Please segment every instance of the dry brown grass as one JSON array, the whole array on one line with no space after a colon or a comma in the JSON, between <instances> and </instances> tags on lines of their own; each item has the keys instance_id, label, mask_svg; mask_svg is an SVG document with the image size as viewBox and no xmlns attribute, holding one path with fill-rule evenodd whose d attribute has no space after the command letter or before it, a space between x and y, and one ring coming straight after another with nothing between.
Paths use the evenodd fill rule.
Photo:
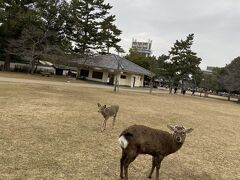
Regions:
<instances>
[{"instance_id":1,"label":"dry brown grass","mask_svg":"<svg viewBox=\"0 0 240 180\"><path fill-rule=\"evenodd\" d=\"M232 102L178 95L170 95L162 93L153 95L130 92L122 92L115 94L109 89L98 89L78 87L70 87L33 84L0 83L0 179L119 179L119 161L121 153L117 140L120 133L125 127L134 124L142 124L166 130L167 123L174 124L182 124L187 127L191 127L195 130L188 136L184 145L181 150L165 159L161 165L161 179L183 180L198 179L204 180L213 179L240 179L239 165L240 161L240 106ZM103 118L97 112L97 102L120 105L120 110L116 122L116 126L113 130L109 121L105 133L99 133ZM129 172L130 179L145 179L150 169L151 157L141 155L131 164Z\"/></svg>"},{"instance_id":2,"label":"dry brown grass","mask_svg":"<svg viewBox=\"0 0 240 180\"><path fill-rule=\"evenodd\" d=\"M43 76L39 74L30 74L26 73L10 72L0 71L0 76L3 77L17 78L20 79L18 78L31 79L39 80L58 81L65 81L66 79L66 77L64 76L51 76L49 77Z\"/></svg>"}]
</instances>

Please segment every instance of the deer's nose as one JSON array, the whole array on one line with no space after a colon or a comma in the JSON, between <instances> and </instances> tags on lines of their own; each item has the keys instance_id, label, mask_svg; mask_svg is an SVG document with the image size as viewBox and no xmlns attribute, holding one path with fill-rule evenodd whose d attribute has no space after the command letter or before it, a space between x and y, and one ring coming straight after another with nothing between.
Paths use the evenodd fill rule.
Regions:
<instances>
[{"instance_id":1,"label":"deer's nose","mask_svg":"<svg viewBox=\"0 0 240 180\"><path fill-rule=\"evenodd\" d=\"M179 137L177 137L177 141L180 142L181 138Z\"/></svg>"}]
</instances>

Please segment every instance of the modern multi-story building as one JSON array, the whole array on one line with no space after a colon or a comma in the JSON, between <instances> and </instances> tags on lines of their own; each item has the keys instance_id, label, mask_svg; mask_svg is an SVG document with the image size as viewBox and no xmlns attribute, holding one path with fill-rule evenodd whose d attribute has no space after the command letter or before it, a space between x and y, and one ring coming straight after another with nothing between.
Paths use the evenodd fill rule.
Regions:
<instances>
[{"instance_id":1,"label":"modern multi-story building","mask_svg":"<svg viewBox=\"0 0 240 180\"><path fill-rule=\"evenodd\" d=\"M212 66L207 66L206 70L202 70L203 74L211 75L213 72L212 72L214 68L217 68Z\"/></svg>"},{"instance_id":2,"label":"modern multi-story building","mask_svg":"<svg viewBox=\"0 0 240 180\"><path fill-rule=\"evenodd\" d=\"M138 52L143 55L147 57L151 55L152 51L151 50L152 41L150 40L149 40L146 42L142 42L138 41L135 39L133 39L132 44L132 48L138 49L137 50Z\"/></svg>"}]
</instances>

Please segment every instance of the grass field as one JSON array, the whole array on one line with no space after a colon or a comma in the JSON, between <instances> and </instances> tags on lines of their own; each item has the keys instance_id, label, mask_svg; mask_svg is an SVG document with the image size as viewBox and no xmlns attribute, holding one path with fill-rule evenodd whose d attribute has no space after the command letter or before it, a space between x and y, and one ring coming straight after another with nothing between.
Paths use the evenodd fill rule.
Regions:
<instances>
[{"instance_id":1,"label":"grass field","mask_svg":"<svg viewBox=\"0 0 240 180\"><path fill-rule=\"evenodd\" d=\"M117 142L118 137L122 130L131 124L141 124L166 130L166 124L181 124L185 126L194 128L193 132L188 136L182 148L176 153L163 160L160 177L164 179L181 180L195 179L206 180L212 179L221 180L231 180L240 179L240 107L237 103L211 99L162 93L151 95L146 93L126 92L113 93L111 89L103 89L80 87L12 83L0 82L0 179L113 179L119 179L119 163L121 151ZM106 132L100 133L102 118L97 112L97 102L121 105L114 130L109 120ZM150 156L141 155L130 165L129 174L129 179L145 179L150 170L151 160Z\"/></svg>"}]
</instances>

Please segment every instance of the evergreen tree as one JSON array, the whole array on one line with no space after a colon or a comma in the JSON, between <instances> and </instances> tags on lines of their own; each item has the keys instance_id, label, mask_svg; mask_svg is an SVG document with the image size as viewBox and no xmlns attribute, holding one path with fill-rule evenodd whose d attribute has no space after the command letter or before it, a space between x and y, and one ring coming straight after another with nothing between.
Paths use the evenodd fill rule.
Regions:
<instances>
[{"instance_id":1,"label":"evergreen tree","mask_svg":"<svg viewBox=\"0 0 240 180\"><path fill-rule=\"evenodd\" d=\"M101 37L100 44L101 52L104 53L109 53L109 49L112 48L113 48L118 52L124 52L124 50L116 43L118 43L122 40L118 37L121 35L121 31L113 24L115 20L115 16L113 15L109 15L111 16L106 17L100 25L100 30L101 28L100 35L100 39Z\"/></svg>"},{"instance_id":2,"label":"evergreen tree","mask_svg":"<svg viewBox=\"0 0 240 180\"><path fill-rule=\"evenodd\" d=\"M168 84L169 88L169 93L172 93L173 86L176 81L178 80L176 76L176 68L173 63L174 62L169 61L169 56L162 54L164 55L159 56L158 60L159 66L158 64L159 68L159 76L163 77Z\"/></svg>"},{"instance_id":3,"label":"evergreen tree","mask_svg":"<svg viewBox=\"0 0 240 180\"><path fill-rule=\"evenodd\" d=\"M194 35L195 34L189 34L186 40L181 40L179 41L177 40L174 45L169 52L170 61L176 70L176 75L182 82L182 88L183 90L184 82L185 80L189 79L190 75L194 75L196 73L200 71L199 65L201 62L201 58L197 57L197 54L191 50L191 47L193 43Z\"/></svg>"},{"instance_id":4,"label":"evergreen tree","mask_svg":"<svg viewBox=\"0 0 240 180\"><path fill-rule=\"evenodd\" d=\"M38 14L42 21L41 24L40 29L43 30L47 37L48 37L44 43L44 51L45 59L47 58L48 60L56 62L57 61L62 60L62 61L66 60L65 55L71 53L71 49L72 47L70 41L66 38L65 33L65 28L67 13L67 9L68 7L66 1L56 0L43 1L39 0L36 7Z\"/></svg>"},{"instance_id":5,"label":"evergreen tree","mask_svg":"<svg viewBox=\"0 0 240 180\"><path fill-rule=\"evenodd\" d=\"M5 60L4 67L5 70L9 70L10 66L11 58L13 57L11 53L11 48L9 45L9 40L16 39L21 35L23 28L32 23L37 22L34 10L34 7L36 0L29 0L21 1L17 0L5 1L1 0L0 3L0 13L1 11L0 18L0 52L2 52L3 57L1 57Z\"/></svg>"},{"instance_id":6,"label":"evergreen tree","mask_svg":"<svg viewBox=\"0 0 240 180\"><path fill-rule=\"evenodd\" d=\"M126 55L125 58L142 67L146 69L150 70L150 63L149 58L142 55L136 50L138 49L132 48L129 49L129 54Z\"/></svg>"},{"instance_id":7,"label":"evergreen tree","mask_svg":"<svg viewBox=\"0 0 240 180\"><path fill-rule=\"evenodd\" d=\"M0 58L5 60L5 68L9 70L10 61L13 56L19 56L23 58L30 57L40 57L36 54L41 54L41 60L42 59L48 59L55 62L56 61L52 58L59 59L65 55L76 54L79 56L84 57L90 53L98 51L104 53L108 53L110 48L115 48L116 51L120 52L122 51L121 47L117 44L120 40L119 36L121 32L114 24L115 16L110 14L110 10L112 7L108 3L104 3L104 0L73 0L69 3L65 0L51 0L47 1L37 0L26 0L22 1L18 0L10 0L8 1L0 0ZM36 53L24 54L16 49L26 49L32 47L34 47L36 51L31 51ZM34 64L33 60L29 61ZM26 53L30 51L23 51ZM32 42L31 39L35 39Z\"/></svg>"},{"instance_id":8,"label":"evergreen tree","mask_svg":"<svg viewBox=\"0 0 240 180\"><path fill-rule=\"evenodd\" d=\"M114 47L118 50L121 48L116 44L121 40L116 37L122 33L116 27L113 23L115 20L114 16L109 16L109 11L112 7L108 4L104 4L104 0L72 0L70 7L70 17L68 20L68 25L67 29L70 40L73 41L75 46L74 51L83 57L88 54L94 51L101 50L105 53L110 47Z\"/></svg>"}]
</instances>

